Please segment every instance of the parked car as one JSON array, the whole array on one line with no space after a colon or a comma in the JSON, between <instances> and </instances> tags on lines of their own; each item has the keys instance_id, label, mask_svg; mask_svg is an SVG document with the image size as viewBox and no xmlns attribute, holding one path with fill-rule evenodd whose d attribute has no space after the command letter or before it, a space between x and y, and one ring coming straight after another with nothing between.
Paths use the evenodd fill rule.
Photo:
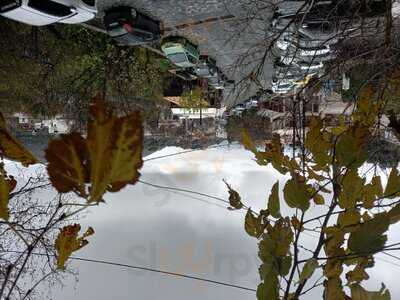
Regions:
<instances>
[{"instance_id":1,"label":"parked car","mask_svg":"<svg viewBox=\"0 0 400 300\"><path fill-rule=\"evenodd\" d=\"M139 45L159 40L161 36L160 22L149 17L130 7L122 6L113 8L105 12L104 20L104 24L108 34L112 37L121 45L128 45L130 46Z\"/></svg>"},{"instance_id":2,"label":"parked car","mask_svg":"<svg viewBox=\"0 0 400 300\"><path fill-rule=\"evenodd\" d=\"M198 64L200 55L199 53L198 46L192 43L183 37L174 36L170 36L163 39L161 47L162 50L170 61L176 65L182 68L187 68L194 67Z\"/></svg>"},{"instance_id":3,"label":"parked car","mask_svg":"<svg viewBox=\"0 0 400 300\"><path fill-rule=\"evenodd\" d=\"M271 90L275 93L278 94L285 94L289 92L294 89L295 85L291 82L281 82L283 83L272 84Z\"/></svg>"},{"instance_id":4,"label":"parked car","mask_svg":"<svg viewBox=\"0 0 400 300\"><path fill-rule=\"evenodd\" d=\"M90 0L0 0L0 15L19 22L34 26L43 26L59 22L59 23L76 24L88 21L94 18L97 12L96 1Z\"/></svg>"},{"instance_id":5,"label":"parked car","mask_svg":"<svg viewBox=\"0 0 400 300\"><path fill-rule=\"evenodd\" d=\"M246 109L257 108L258 106L258 101L255 99L252 98L248 99L245 103L245 107Z\"/></svg>"},{"instance_id":6,"label":"parked car","mask_svg":"<svg viewBox=\"0 0 400 300\"><path fill-rule=\"evenodd\" d=\"M214 75L217 71L216 61L212 58L208 56L204 55L200 56L199 61L196 67L195 68L195 72L198 76L206 78L208 78Z\"/></svg>"},{"instance_id":7,"label":"parked car","mask_svg":"<svg viewBox=\"0 0 400 300\"><path fill-rule=\"evenodd\" d=\"M244 111L246 110L244 104L240 103L236 105L235 105L232 110L231 109L230 115L238 115L240 116L243 112Z\"/></svg>"}]
</instances>

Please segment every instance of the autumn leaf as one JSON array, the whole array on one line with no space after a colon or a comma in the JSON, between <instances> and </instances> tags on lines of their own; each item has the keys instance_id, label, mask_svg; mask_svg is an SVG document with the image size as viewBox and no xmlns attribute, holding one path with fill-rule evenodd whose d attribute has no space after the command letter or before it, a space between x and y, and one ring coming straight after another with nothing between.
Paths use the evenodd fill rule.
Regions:
<instances>
[{"instance_id":1,"label":"autumn leaf","mask_svg":"<svg viewBox=\"0 0 400 300\"><path fill-rule=\"evenodd\" d=\"M323 166L327 165L330 161L330 154L329 152L331 148L331 144L327 137L326 138L327 133L322 129L322 121L320 118L312 117L310 121L309 130L307 134L305 142L305 146L313 155L314 160L319 166Z\"/></svg>"},{"instance_id":2,"label":"autumn leaf","mask_svg":"<svg viewBox=\"0 0 400 300\"><path fill-rule=\"evenodd\" d=\"M17 183L13 177L11 176L7 176L7 175L4 169L4 167L1 163L0 168L0 218L7 220L9 219L9 210L8 206L10 194L15 188Z\"/></svg>"},{"instance_id":3,"label":"autumn leaf","mask_svg":"<svg viewBox=\"0 0 400 300\"><path fill-rule=\"evenodd\" d=\"M353 208L361 197L364 185L365 180L360 177L356 169L350 169L344 176L342 180L342 189L339 195L339 206L342 208Z\"/></svg>"},{"instance_id":4,"label":"autumn leaf","mask_svg":"<svg viewBox=\"0 0 400 300\"><path fill-rule=\"evenodd\" d=\"M245 149L251 151L255 154L256 154L257 150L250 136L249 130L247 128L243 128L242 131L241 138L241 142Z\"/></svg>"},{"instance_id":5,"label":"autumn leaf","mask_svg":"<svg viewBox=\"0 0 400 300\"><path fill-rule=\"evenodd\" d=\"M34 157L32 153L26 149L23 145L10 134L7 130L5 120L2 114L0 112L0 156L13 160L20 162L25 167L29 166L29 165L38 163L38 160Z\"/></svg>"},{"instance_id":6,"label":"autumn leaf","mask_svg":"<svg viewBox=\"0 0 400 300\"><path fill-rule=\"evenodd\" d=\"M260 218L255 217L251 209L248 209L248 210L245 217L245 231L251 236L257 238L259 238L263 232L265 227L262 223Z\"/></svg>"},{"instance_id":7,"label":"autumn leaf","mask_svg":"<svg viewBox=\"0 0 400 300\"><path fill-rule=\"evenodd\" d=\"M312 276L315 270L319 266L318 261L314 258L312 258L308 260L307 261L303 267L302 271L301 271L299 279L299 283L302 283L308 279Z\"/></svg>"},{"instance_id":8,"label":"autumn leaf","mask_svg":"<svg viewBox=\"0 0 400 300\"><path fill-rule=\"evenodd\" d=\"M349 249L355 253L374 253L382 249L385 244L387 240L387 236L383 234L388 230L390 222L390 218L387 213L382 213L377 215L372 219L361 224L358 229L351 233L348 241L348 245Z\"/></svg>"},{"instance_id":9,"label":"autumn leaf","mask_svg":"<svg viewBox=\"0 0 400 300\"><path fill-rule=\"evenodd\" d=\"M227 187L228 188L229 196L230 209L240 209L244 206L243 205L241 201L241 198L238 192L233 189L232 188L225 180L223 180Z\"/></svg>"},{"instance_id":10,"label":"autumn leaf","mask_svg":"<svg viewBox=\"0 0 400 300\"><path fill-rule=\"evenodd\" d=\"M95 103L91 108L92 121L88 125L88 133L87 142L89 155L91 164L90 175L92 186L90 192L90 197L89 202L97 202L101 200L102 196L107 190L114 192L118 191L124 187L128 183L133 184L137 181L140 175L138 170L142 165L142 151L143 135L139 113L135 112L123 118L118 118L113 115L100 103Z\"/></svg>"},{"instance_id":11,"label":"autumn leaf","mask_svg":"<svg viewBox=\"0 0 400 300\"><path fill-rule=\"evenodd\" d=\"M400 187L400 177L397 168L393 168L390 173L387 184L385 189L384 196L390 198L394 198L399 195Z\"/></svg>"},{"instance_id":12,"label":"autumn leaf","mask_svg":"<svg viewBox=\"0 0 400 300\"><path fill-rule=\"evenodd\" d=\"M309 191L308 187L303 180L298 174L291 179L286 182L285 186L283 191L285 200L289 207L294 208L298 208L305 212L309 208L310 204L310 200L312 196Z\"/></svg>"},{"instance_id":13,"label":"autumn leaf","mask_svg":"<svg viewBox=\"0 0 400 300\"><path fill-rule=\"evenodd\" d=\"M85 190L85 185L89 180L88 167L89 169L88 153L85 141L78 133L72 133L68 135L62 135L62 139L51 141L48 147L45 151L45 158L49 163L47 168L52 185L61 193L65 193L73 191L82 197L87 197L87 193Z\"/></svg>"},{"instance_id":14,"label":"autumn leaf","mask_svg":"<svg viewBox=\"0 0 400 300\"><path fill-rule=\"evenodd\" d=\"M336 160L340 166L345 166L351 168L356 168L360 166L364 163L367 158L367 154L365 150L365 145L370 135L368 127L366 127L359 125L355 125L340 136L336 145L335 154L336 152Z\"/></svg>"},{"instance_id":15,"label":"autumn leaf","mask_svg":"<svg viewBox=\"0 0 400 300\"><path fill-rule=\"evenodd\" d=\"M280 211L279 192L279 181L277 181L273 186L271 190L271 194L270 194L267 207L270 214L275 218L279 218L281 215L280 216Z\"/></svg>"},{"instance_id":16,"label":"autumn leaf","mask_svg":"<svg viewBox=\"0 0 400 300\"><path fill-rule=\"evenodd\" d=\"M51 181L58 191L62 193L73 191L80 196L86 198L89 203L101 201L105 191L115 192L120 190L128 184L136 183L140 175L138 171L142 165L143 132L139 113L135 112L123 117L118 117L106 109L102 101L98 100L91 107L91 120L88 125L87 139L82 138L77 132L61 136L61 139L52 141L46 151L46 158L49 162L48 171Z\"/></svg>"},{"instance_id":17,"label":"autumn leaf","mask_svg":"<svg viewBox=\"0 0 400 300\"><path fill-rule=\"evenodd\" d=\"M351 292L351 299L354 300L391 300L391 297L389 292L383 284L382 283L382 287L380 291L368 291L358 284L354 284L350 286Z\"/></svg>"},{"instance_id":18,"label":"autumn leaf","mask_svg":"<svg viewBox=\"0 0 400 300\"><path fill-rule=\"evenodd\" d=\"M85 233L80 237L77 236L82 227L78 224L72 224L74 225L69 225L62 228L59 233L55 242L55 248L57 252L57 267L60 271L65 269L65 264L68 259L72 253L80 249L89 243L87 237L94 234L93 228L89 227Z\"/></svg>"}]
</instances>

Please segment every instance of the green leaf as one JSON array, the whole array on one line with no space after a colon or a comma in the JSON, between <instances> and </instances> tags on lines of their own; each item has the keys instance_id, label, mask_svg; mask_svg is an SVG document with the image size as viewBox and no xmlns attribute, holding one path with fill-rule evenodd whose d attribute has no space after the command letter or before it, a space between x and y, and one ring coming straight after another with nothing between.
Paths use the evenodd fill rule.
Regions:
<instances>
[{"instance_id":1,"label":"green leaf","mask_svg":"<svg viewBox=\"0 0 400 300\"><path fill-rule=\"evenodd\" d=\"M391 296L389 291L382 283L382 287L380 291L368 291L366 290L358 284L354 284L350 286L351 292L351 299L354 300L391 300Z\"/></svg>"},{"instance_id":2,"label":"green leaf","mask_svg":"<svg viewBox=\"0 0 400 300\"><path fill-rule=\"evenodd\" d=\"M275 218L281 218L280 211L279 192L279 181L277 181L273 186L269 198L268 203L268 207L267 207L270 214Z\"/></svg>"},{"instance_id":3,"label":"green leaf","mask_svg":"<svg viewBox=\"0 0 400 300\"><path fill-rule=\"evenodd\" d=\"M259 238L263 232L265 226L262 224L261 219L254 216L253 213L250 208L249 208L246 214L245 219L245 230L249 235L254 237Z\"/></svg>"},{"instance_id":4,"label":"green leaf","mask_svg":"<svg viewBox=\"0 0 400 300\"><path fill-rule=\"evenodd\" d=\"M302 283L311 277L316 269L319 265L317 259L313 258L310 258L305 264L300 275L299 279L299 283Z\"/></svg>"},{"instance_id":5,"label":"green leaf","mask_svg":"<svg viewBox=\"0 0 400 300\"><path fill-rule=\"evenodd\" d=\"M387 184L385 189L384 196L390 198L394 198L398 196L399 195L400 187L400 177L397 168L393 168L389 176Z\"/></svg>"},{"instance_id":6,"label":"green leaf","mask_svg":"<svg viewBox=\"0 0 400 300\"><path fill-rule=\"evenodd\" d=\"M300 176L296 175L291 179L286 182L283 192L285 200L289 207L294 208L298 208L304 211L308 210L310 204L310 200L312 196L309 191L308 186L305 184L303 179Z\"/></svg>"},{"instance_id":7,"label":"green leaf","mask_svg":"<svg viewBox=\"0 0 400 300\"><path fill-rule=\"evenodd\" d=\"M382 249L385 244L387 240L387 236L383 234L388 230L390 222L390 217L386 213L382 213L377 215L372 219L360 225L358 229L351 233L348 242L348 246L351 251L355 253L363 253L367 254L371 253L375 253Z\"/></svg>"}]
</instances>

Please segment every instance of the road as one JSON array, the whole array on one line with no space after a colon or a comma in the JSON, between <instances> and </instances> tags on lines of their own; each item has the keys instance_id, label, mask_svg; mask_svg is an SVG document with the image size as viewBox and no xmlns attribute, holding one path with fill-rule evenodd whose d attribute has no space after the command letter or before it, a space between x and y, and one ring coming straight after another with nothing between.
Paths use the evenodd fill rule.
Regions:
<instances>
[{"instance_id":1,"label":"road","mask_svg":"<svg viewBox=\"0 0 400 300\"><path fill-rule=\"evenodd\" d=\"M133 7L156 19L162 21L164 28L170 28L166 35L182 35L199 45L201 54L209 55L215 58L219 66L229 78L239 82L252 71L260 55L259 53L246 54L249 50L253 49L254 45L262 43L265 38L265 22L256 20L247 21L250 12L241 0L126 0L122 1L108 0L99 0L98 5L100 18L104 11L113 6L124 5ZM224 92L224 105L231 106L242 101L255 94L259 87L252 83L249 88L245 90L243 88ZM270 81L272 66L268 62L264 67L264 76L260 84L267 85ZM227 18L223 20L212 20L201 24L180 28L180 25L195 23L199 21L210 20L210 18ZM239 64L238 60L245 57L244 62Z\"/></svg>"}]
</instances>

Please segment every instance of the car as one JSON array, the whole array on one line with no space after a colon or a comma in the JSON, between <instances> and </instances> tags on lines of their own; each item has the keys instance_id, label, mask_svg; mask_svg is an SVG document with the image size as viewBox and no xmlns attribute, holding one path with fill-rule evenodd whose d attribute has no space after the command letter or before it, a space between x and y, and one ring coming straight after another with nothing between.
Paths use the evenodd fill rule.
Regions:
<instances>
[{"instance_id":1,"label":"car","mask_svg":"<svg viewBox=\"0 0 400 300\"><path fill-rule=\"evenodd\" d=\"M271 90L274 92L272 93L281 94L285 94L293 90L295 86L295 84L291 82L281 82L283 83L273 84L271 88Z\"/></svg>"},{"instance_id":2,"label":"car","mask_svg":"<svg viewBox=\"0 0 400 300\"><path fill-rule=\"evenodd\" d=\"M141 45L159 40L161 36L160 22L149 17L130 7L122 6L118 6L110 9L106 11L103 19L105 28L106 28L108 34L121 45L132 46Z\"/></svg>"},{"instance_id":3,"label":"car","mask_svg":"<svg viewBox=\"0 0 400 300\"><path fill-rule=\"evenodd\" d=\"M238 115L240 116L243 112L244 111L246 110L244 104L240 103L236 105L235 105L231 111L230 110L230 115Z\"/></svg>"},{"instance_id":4,"label":"car","mask_svg":"<svg viewBox=\"0 0 400 300\"><path fill-rule=\"evenodd\" d=\"M0 15L13 20L33 26L43 26L55 23L76 24L89 21L94 18L97 12L96 1L92 0L0 0Z\"/></svg>"},{"instance_id":5,"label":"car","mask_svg":"<svg viewBox=\"0 0 400 300\"><path fill-rule=\"evenodd\" d=\"M216 61L212 58L208 56L204 55L200 56L199 61L196 67L195 68L195 72L198 76L206 78L208 78L214 75L217 71Z\"/></svg>"},{"instance_id":6,"label":"car","mask_svg":"<svg viewBox=\"0 0 400 300\"><path fill-rule=\"evenodd\" d=\"M322 61L310 61L312 62L304 61L297 61L296 63L300 68L302 70L308 74L310 74L314 73L323 69L324 65Z\"/></svg>"},{"instance_id":7,"label":"car","mask_svg":"<svg viewBox=\"0 0 400 300\"><path fill-rule=\"evenodd\" d=\"M162 40L161 48L163 52L172 63L182 68L193 68L197 66L199 62L200 52L199 54L198 46L192 43L184 37L174 36L169 36Z\"/></svg>"},{"instance_id":8,"label":"car","mask_svg":"<svg viewBox=\"0 0 400 300\"><path fill-rule=\"evenodd\" d=\"M258 106L258 101L255 99L252 98L248 100L245 103L245 107L246 109L257 108Z\"/></svg>"}]
</instances>

